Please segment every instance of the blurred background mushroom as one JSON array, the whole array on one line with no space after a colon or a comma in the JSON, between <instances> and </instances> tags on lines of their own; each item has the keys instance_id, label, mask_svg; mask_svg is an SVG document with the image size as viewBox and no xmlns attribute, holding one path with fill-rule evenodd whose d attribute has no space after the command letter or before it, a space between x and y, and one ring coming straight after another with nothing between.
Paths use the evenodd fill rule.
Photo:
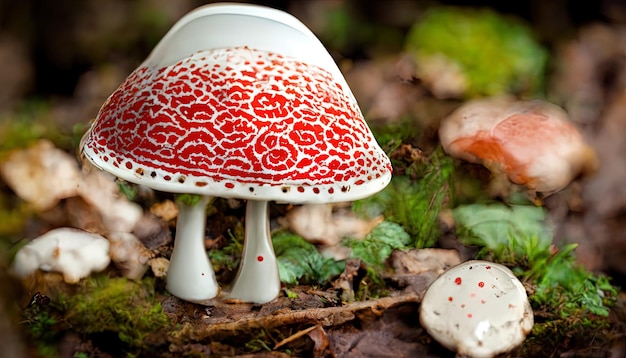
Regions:
<instances>
[{"instance_id":1,"label":"blurred background mushroom","mask_svg":"<svg viewBox=\"0 0 626 358\"><path fill-rule=\"evenodd\" d=\"M574 123L570 121L565 111L557 106L543 101L517 101L510 97L494 97L469 101L441 121L439 136L444 150L452 156L483 165L489 169L493 176L491 192L508 198L510 190L503 184L507 179L516 184L525 186L531 200L537 199L536 193L546 196L561 190L575 178L582 174L591 174L597 169L597 159L593 148L587 144L582 135Z\"/></svg>"}]
</instances>

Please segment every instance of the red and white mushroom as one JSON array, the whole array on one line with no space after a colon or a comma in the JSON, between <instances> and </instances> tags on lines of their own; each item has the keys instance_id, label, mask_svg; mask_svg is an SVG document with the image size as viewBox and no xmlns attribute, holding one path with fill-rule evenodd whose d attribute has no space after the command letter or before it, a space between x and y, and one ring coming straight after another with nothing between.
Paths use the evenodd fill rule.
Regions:
<instances>
[{"instance_id":1,"label":"red and white mushroom","mask_svg":"<svg viewBox=\"0 0 626 358\"><path fill-rule=\"evenodd\" d=\"M267 203L271 201L298 203L318 203L356 200L371 195L385 187L391 178L390 161L374 139L346 82L332 58L316 37L297 19L284 12L260 6L236 4L216 4L198 8L181 19L160 42L148 58L106 101L85 138L82 153L95 165L126 180L170 192L247 199L246 222L246 239L241 267L229 297L260 303L274 299L279 294L280 282L269 231ZM183 299L198 302L214 297L219 290L203 247L204 201L195 207L182 205L177 224L177 234L167 281L168 291Z\"/></svg>"},{"instance_id":2,"label":"red and white mushroom","mask_svg":"<svg viewBox=\"0 0 626 358\"><path fill-rule=\"evenodd\" d=\"M420 306L420 322L430 335L447 348L457 352L459 356L480 357L492 357L511 350L521 344L532 329L534 322L533 312L524 287L514 274L505 266L487 261L471 260L456 266L441 274L427 289Z\"/></svg>"},{"instance_id":3,"label":"red and white mushroom","mask_svg":"<svg viewBox=\"0 0 626 358\"><path fill-rule=\"evenodd\" d=\"M547 196L562 189L581 173L592 172L596 165L595 152L585 141L582 135L563 109L553 104L539 100L527 101L518 101L510 97L503 96L470 101L442 120L439 131L439 136L444 150L451 155L468 161L482 164L492 172L494 179L507 178L512 182L527 187L532 198L537 191Z\"/></svg>"}]
</instances>

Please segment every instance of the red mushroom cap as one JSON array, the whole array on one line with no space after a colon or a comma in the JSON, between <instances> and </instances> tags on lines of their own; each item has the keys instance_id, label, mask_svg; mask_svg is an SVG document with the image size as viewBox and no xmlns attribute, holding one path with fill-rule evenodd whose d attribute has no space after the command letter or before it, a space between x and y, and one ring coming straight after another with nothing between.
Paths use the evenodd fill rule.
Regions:
<instances>
[{"instance_id":1,"label":"red mushroom cap","mask_svg":"<svg viewBox=\"0 0 626 358\"><path fill-rule=\"evenodd\" d=\"M164 191L265 200L279 200L297 203L353 200L373 194L388 184L391 176L390 162L373 137L343 76L322 44L299 20L284 12L265 7L243 4L214 4L201 7L184 16L164 37L146 60L111 96L103 106L84 142L83 154L97 166L119 177Z\"/></svg>"},{"instance_id":2,"label":"red mushroom cap","mask_svg":"<svg viewBox=\"0 0 626 358\"><path fill-rule=\"evenodd\" d=\"M279 54L245 47L200 51L170 66L157 69L143 66L134 71L103 105L84 144L83 153L97 166L121 178L165 191L231 197L294 202L324 202L353 200L370 195L382 189L391 179L391 166L388 158L378 145L349 92L326 70Z\"/></svg>"},{"instance_id":3,"label":"red mushroom cap","mask_svg":"<svg viewBox=\"0 0 626 358\"><path fill-rule=\"evenodd\" d=\"M529 101L518 101L506 96L469 101L443 120L440 126L439 135L443 148L451 155L472 162L481 163L497 174L505 174L511 182L524 185L530 189L548 195L561 189L580 173L591 171L595 164L595 155L592 148L587 145L577 127L571 122L563 109L553 104L537 100Z\"/></svg>"}]
</instances>

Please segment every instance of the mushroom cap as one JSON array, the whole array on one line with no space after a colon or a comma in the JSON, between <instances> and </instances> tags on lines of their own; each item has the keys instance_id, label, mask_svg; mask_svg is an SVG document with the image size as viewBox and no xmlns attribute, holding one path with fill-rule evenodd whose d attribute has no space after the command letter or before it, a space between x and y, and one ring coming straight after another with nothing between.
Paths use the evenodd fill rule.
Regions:
<instances>
[{"instance_id":1,"label":"mushroom cap","mask_svg":"<svg viewBox=\"0 0 626 358\"><path fill-rule=\"evenodd\" d=\"M537 100L529 101L517 101L510 97L502 96L470 101L442 120L439 131L440 140L445 151L452 156L484 165L493 172L506 174L513 183L527 186L531 190L550 194L563 188L581 172L592 171L595 165L595 155L593 149L587 145L577 127L570 121L566 112L561 108L553 104Z\"/></svg>"},{"instance_id":2,"label":"mushroom cap","mask_svg":"<svg viewBox=\"0 0 626 358\"><path fill-rule=\"evenodd\" d=\"M73 228L63 227L51 230L28 243L17 252L12 267L14 272L20 277L26 277L38 269L58 272L63 274L65 282L74 284L91 273L104 270L110 264L109 247L109 241L100 235Z\"/></svg>"},{"instance_id":3,"label":"mushroom cap","mask_svg":"<svg viewBox=\"0 0 626 358\"><path fill-rule=\"evenodd\" d=\"M274 200L295 203L349 201L369 196L385 187L391 178L390 161L374 139L346 82L333 60L318 39L294 17L281 11L259 6L220 4L202 7L183 17L155 48L149 57L105 102L84 141L82 152L96 166L126 180L164 191L261 200Z\"/></svg>"},{"instance_id":4,"label":"mushroom cap","mask_svg":"<svg viewBox=\"0 0 626 358\"><path fill-rule=\"evenodd\" d=\"M427 289L420 306L420 322L430 335L444 346L460 354L475 357L491 357L511 350L523 342L526 336L531 330L534 322L533 313L524 287L512 272L505 266L486 261L472 260L453 267L438 277Z\"/></svg>"}]
</instances>

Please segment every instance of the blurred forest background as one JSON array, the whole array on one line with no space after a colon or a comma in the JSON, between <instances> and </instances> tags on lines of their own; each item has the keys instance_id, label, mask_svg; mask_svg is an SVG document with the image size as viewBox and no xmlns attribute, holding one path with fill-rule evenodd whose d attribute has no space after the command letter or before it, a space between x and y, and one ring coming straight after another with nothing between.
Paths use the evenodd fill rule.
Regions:
<instances>
[{"instance_id":1,"label":"blurred forest background","mask_svg":"<svg viewBox=\"0 0 626 358\"><path fill-rule=\"evenodd\" d=\"M562 0L499 1L373 0L276 0L250 2L285 10L300 19L320 38L343 71L369 123L375 126L409 120L414 122L420 133L412 145L425 151L432 150L437 144L436 132L439 120L461 104L466 98L437 98L415 74L413 65L407 59L407 35L414 24L432 7L442 5L488 8L527 24L548 54L545 81L537 96L564 107L597 152L601 165L596 176L572 184L565 191L544 202L556 231L556 239L578 243L577 258L589 269L608 273L617 286L626 287L626 156L626 2L619 0L586 1ZM0 0L0 164L14 149L26 147L41 138L49 138L57 147L75 154L80 139L104 101L145 58L170 27L187 12L210 1L188 0ZM7 184L0 179L0 250L9 251L11 243L23 238L34 238L49 229L50 220L33 220L33 208L24 207ZM5 280L8 255L3 253L0 258L0 292L9 284Z\"/></svg>"},{"instance_id":2,"label":"blurred forest background","mask_svg":"<svg viewBox=\"0 0 626 358\"><path fill-rule=\"evenodd\" d=\"M176 1L158 0L116 0L108 1L88 0L84 1L2 0L0 4L0 54L3 65L0 74L3 85L0 94L0 110L6 113L28 99L50 100L54 101L83 96L90 81L118 83L139 64L173 23L193 8L213 1L183 0ZM500 12L517 16L527 21L535 30L543 43L550 47L576 37L578 29L591 23L608 21L614 24L626 22L625 4L618 0L608 0L593 2L581 2L562 0L547 2L537 0L512 2L484 1L348 0L314 0L300 1L249 1L288 11L300 19L316 33L339 61L344 59L359 60L402 52L404 36L410 27L428 7L441 4L490 7Z\"/></svg>"}]
</instances>

